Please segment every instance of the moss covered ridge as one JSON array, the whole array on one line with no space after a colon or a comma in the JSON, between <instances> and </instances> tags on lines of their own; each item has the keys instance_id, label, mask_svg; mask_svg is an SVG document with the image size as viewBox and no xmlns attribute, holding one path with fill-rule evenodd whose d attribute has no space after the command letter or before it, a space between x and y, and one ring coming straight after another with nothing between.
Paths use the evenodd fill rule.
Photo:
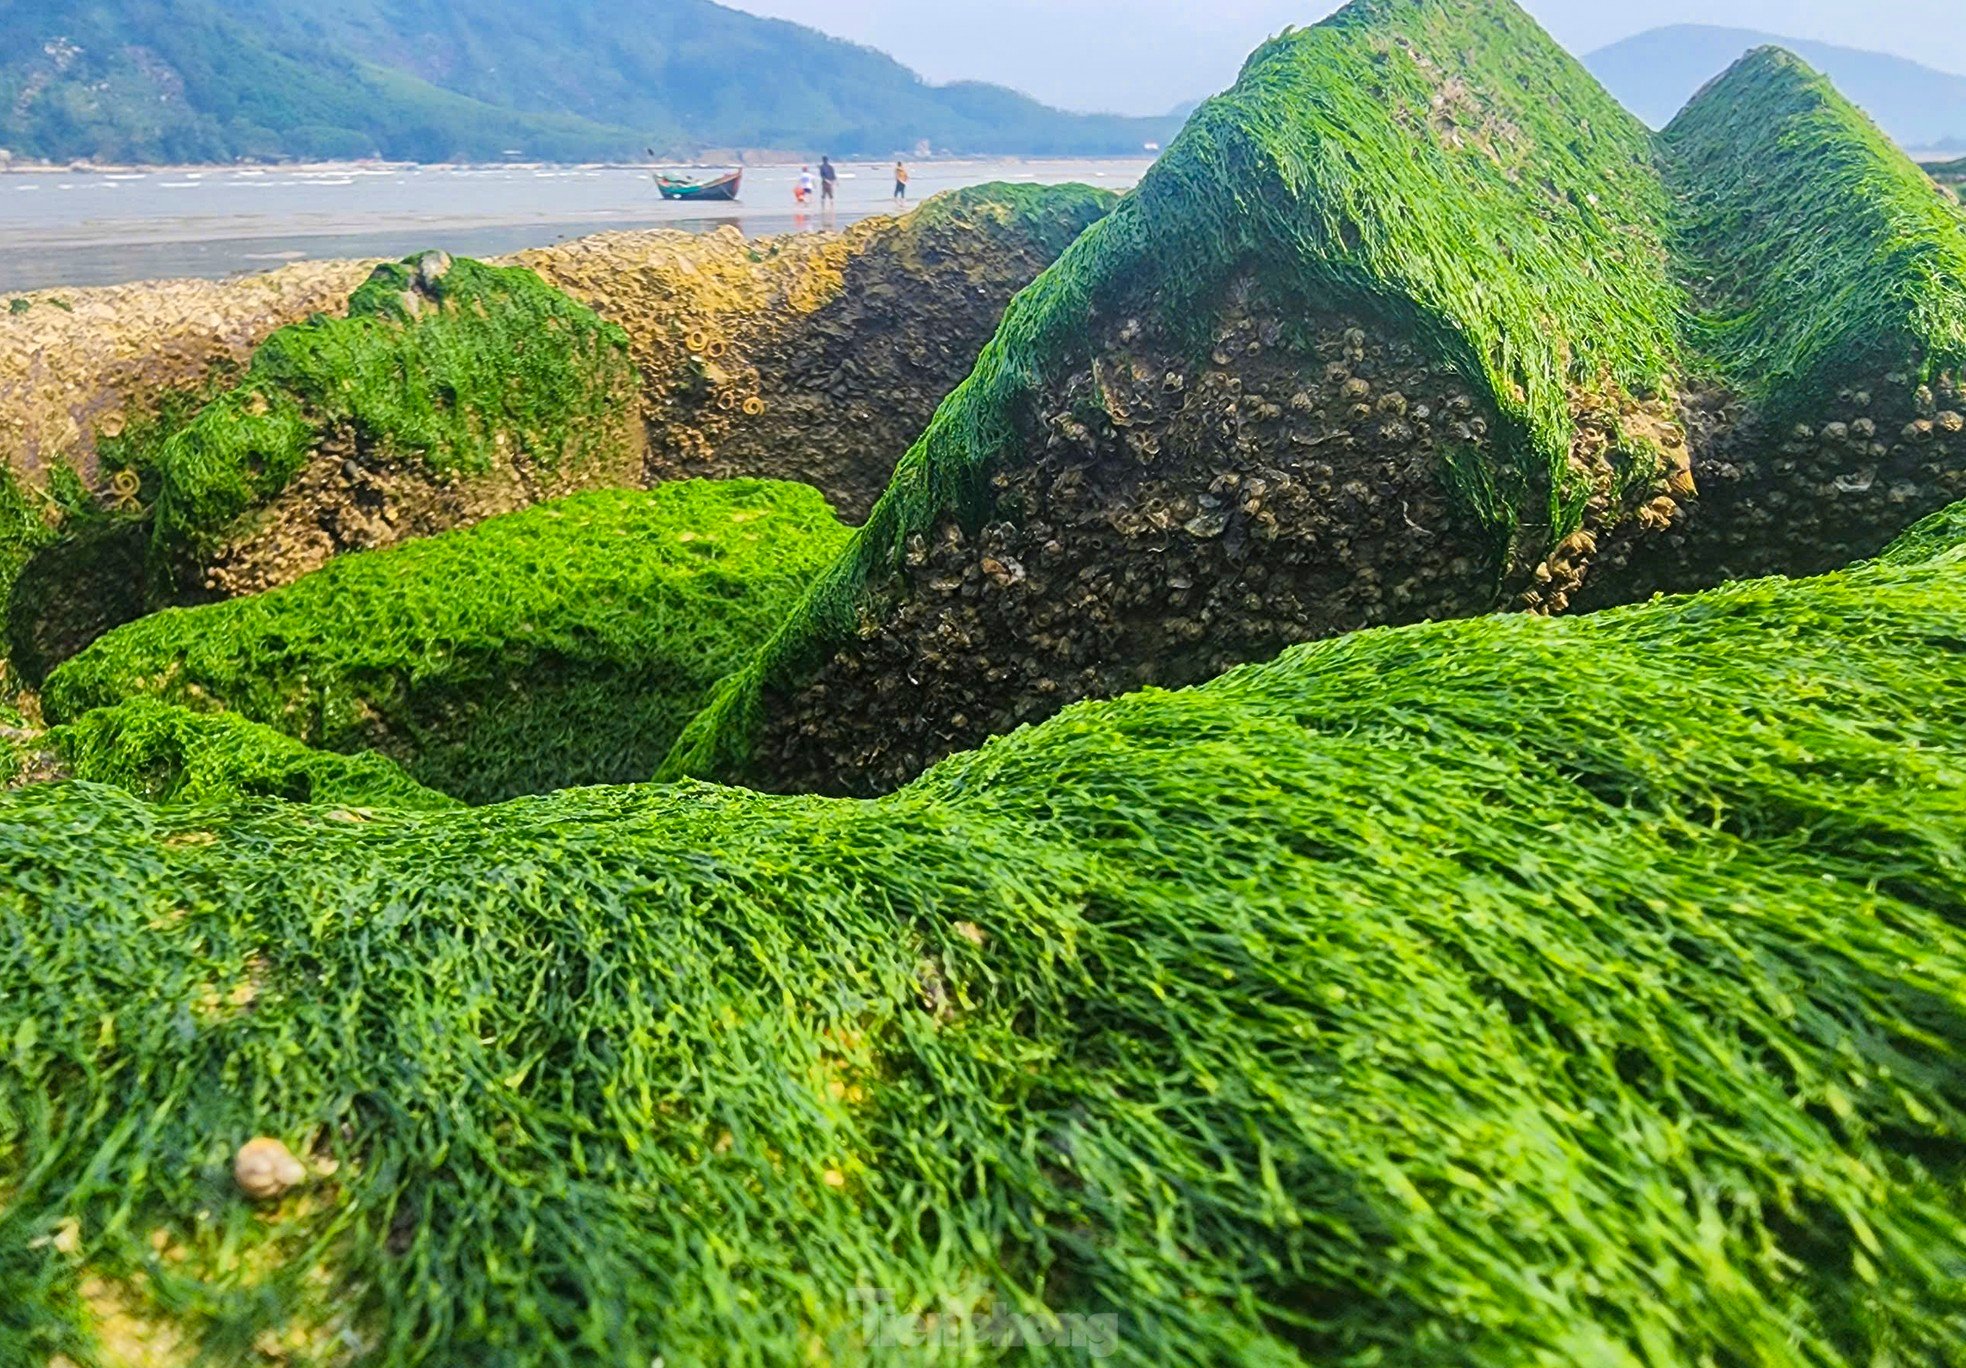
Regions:
<instances>
[{"instance_id":1,"label":"moss covered ridge","mask_svg":"<svg viewBox=\"0 0 1966 1368\"><path fill-rule=\"evenodd\" d=\"M1118 1360L1440 1363L1943 1361L1958 1344L1966 1231L1957 1200L1966 1099L1966 710L1932 703L1966 696L1966 573L1926 528L1921 549L1812 581L1764 580L1574 619L1495 617L1349 635L1190 689L1088 704L945 764L878 802L766 797L704 786L580 791L477 810L360 813L316 806L155 808L96 785L46 786L0 798L0 1230L0 1357L77 1353L106 1300L219 1354L338 1314L369 1362L451 1358L703 1362L916 1357L879 1339L854 1288L885 1288L897 1313L1117 1316ZM256 1133L281 1137L312 1172L301 1192L254 1212L226 1187L234 1147Z\"/></svg>"},{"instance_id":2,"label":"moss covered ridge","mask_svg":"<svg viewBox=\"0 0 1966 1368\"><path fill-rule=\"evenodd\" d=\"M1573 433L1571 390L1612 386L1638 394L1660 388L1673 374L1672 324L1681 303L1659 231L1666 203L1646 133L1516 6L1463 0L1359 0L1322 24L1275 39L1251 57L1234 89L1203 106L1134 193L1018 302L958 405L977 429L966 447L923 442L946 483L977 464L1035 371L1071 358L1089 313L1148 301L1169 315L1203 303L1237 267L1253 262L1310 298L1361 305L1415 331L1485 390L1517 431L1518 456L1556 497Z\"/></svg>"},{"instance_id":3,"label":"moss covered ridge","mask_svg":"<svg viewBox=\"0 0 1966 1368\"><path fill-rule=\"evenodd\" d=\"M428 253L381 267L351 296L347 318L321 316L277 331L256 351L244 379L166 440L157 458L160 483L155 509L155 539L168 554L207 555L220 547L242 517L287 490L331 431L344 434L356 461L417 466L436 478L468 477L520 462L551 469L620 460L639 452L639 434L620 414L635 390L625 334L525 270Z\"/></svg>"},{"instance_id":4,"label":"moss covered ridge","mask_svg":"<svg viewBox=\"0 0 1966 1368\"><path fill-rule=\"evenodd\" d=\"M1661 157L1674 198L1673 243L1694 304L1685 324L1692 377L1682 414L1691 436L1687 497L1671 528L1638 543L1626 536L1605 544L1579 607L1700 588L1722 579L1770 573L1816 573L1875 553L1909 522L1966 495L1966 215L1821 76L1787 53L1766 49L1752 53L1702 91L1660 137Z\"/></svg>"},{"instance_id":5,"label":"moss covered ridge","mask_svg":"<svg viewBox=\"0 0 1966 1368\"><path fill-rule=\"evenodd\" d=\"M1915 382L1966 369L1966 213L1934 191L1930 179L1823 76L1783 49L1765 48L1750 54L1698 94L1660 137L1678 210L1677 246L1687 278L1700 282L1690 329L1694 352L1713 377L1754 403L1771 420L1819 416L1830 396L1893 371L1909 370Z\"/></svg>"},{"instance_id":6,"label":"moss covered ridge","mask_svg":"<svg viewBox=\"0 0 1966 1368\"><path fill-rule=\"evenodd\" d=\"M212 604L161 611L111 632L49 676L42 701L50 720L68 723L136 696L233 713L331 751L375 750L398 761L421 783L474 802L647 776L716 681L742 664L791 608L811 577L838 555L848 535L817 492L805 486L759 481L688 481L644 491L592 491L388 550L352 553L282 589Z\"/></svg>"},{"instance_id":7,"label":"moss covered ridge","mask_svg":"<svg viewBox=\"0 0 1966 1368\"><path fill-rule=\"evenodd\" d=\"M951 508L972 525L987 517L982 471L1025 439L1030 401L1053 377L1089 363L1087 319L1145 309L1167 319L1209 319L1227 282L1250 269L1304 297L1390 320L1483 390L1504 425L1501 462L1460 480L1501 546L1525 535L1544 555L1573 530L1589 493L1570 477L1573 390L1648 393L1675 372L1674 320L1683 306L1660 231L1667 204L1648 135L1516 6L1463 0L1359 0L1322 24L1278 38L1252 56L1233 90L1204 105L1135 191L1013 302L996 337L899 467L891 487L846 558L816 586L803 611L685 741L669 772L714 775L742 774L765 687L787 681L852 636L870 585L902 562L907 542Z\"/></svg>"},{"instance_id":8,"label":"moss covered ridge","mask_svg":"<svg viewBox=\"0 0 1966 1368\"><path fill-rule=\"evenodd\" d=\"M1465 376L1497 430L1428 453L1429 470L1370 518L1412 528L1412 545L1369 570L1381 579L1456 557L1459 528L1415 524L1405 494L1436 483L1500 568L1487 603L1445 598L1426 615L1510 605L1561 612L1586 585L1595 605L1641 597L1655 583L1647 557L1671 563L1656 577L1675 589L1712 585L1743 560L1751 572L1820 570L1875 551L1910 519L1961 496L1956 368L1966 319L1959 212L1827 84L1792 58L1761 53L1705 93L1665 137L1654 141L1508 0L1359 0L1331 19L1259 49L1231 92L1205 105L1135 192L1013 303L997 336L906 458L864 532L783 630L692 726L660 773L777 784L759 738L778 721L799 730L828 669L878 673L907 650L879 636L925 588L907 569L910 543L1032 518L995 502L1006 473L1038 463L1058 394L1077 395L1109 472L1134 394L1105 403L1128 316L1207 324L1224 284L1241 276L1280 286L1301 309L1337 309L1416 341L1433 366ZM1409 425L1360 404L1350 423L1304 440L1329 452ZM1814 393L1825 446L1792 453L1777 419ZM1229 427L1306 401L1308 386L1226 403ZM1731 488L1686 536L1705 479L1753 483L1761 504ZM1031 675L1046 643L1012 639L991 661ZM1742 536L1779 548L1786 522L1792 548L1824 547L1823 558L1740 555ZM1395 607L1364 615L1344 604L1323 631L1400 618ZM1321 456L1291 451L1276 434L1277 464L1299 479ZM1332 583L1361 569L1320 547ZM1359 392L1403 414L1412 393L1382 396L1367 383ZM993 723L1020 713L1016 700L985 703ZM1255 462L1206 453L1245 480ZM1325 501L1345 479L1324 468ZM973 699L949 713L974 725ZM857 641L884 643L849 661Z\"/></svg>"}]
</instances>

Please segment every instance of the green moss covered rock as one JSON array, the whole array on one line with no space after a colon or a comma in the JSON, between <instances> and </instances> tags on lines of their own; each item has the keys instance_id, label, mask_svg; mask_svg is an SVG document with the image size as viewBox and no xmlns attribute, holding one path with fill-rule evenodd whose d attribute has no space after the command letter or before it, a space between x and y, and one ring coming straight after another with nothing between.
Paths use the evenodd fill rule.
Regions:
<instances>
[{"instance_id":1,"label":"green moss covered rock","mask_svg":"<svg viewBox=\"0 0 1966 1368\"><path fill-rule=\"evenodd\" d=\"M254 1343L335 1346L371 1361L648 1362L918 1361L925 1314L949 1337L1029 1315L1140 1363L1944 1363L1958 1343L1966 1246L1956 1139L1966 1125L1966 709L1966 570L1945 558L1869 565L1813 581L1764 580L1579 618L1508 616L1352 634L1190 689L1088 704L956 759L878 802L764 796L704 787L586 790L477 810L358 813L320 806L160 809L95 785L48 786L0 797L0 1358L83 1357L84 1333L108 1324L221 1355ZM263 1134L301 1157L309 1177L281 1202L253 1208L232 1189L233 1153Z\"/></svg>"},{"instance_id":2,"label":"green moss covered rock","mask_svg":"<svg viewBox=\"0 0 1966 1368\"><path fill-rule=\"evenodd\" d=\"M663 771L791 791L878 794L939 759L1084 697L1200 681L1298 642L1357 629L1516 608L1552 614L1772 572L1815 573L1874 553L1920 516L1966 495L1966 229L1957 208L1822 79L1785 54L1753 56L1655 140L1508 0L1358 0L1321 25L1280 36L1251 57L1234 89L1203 106L1138 188L1015 301L970 378L942 407L850 548L771 642L696 721Z\"/></svg>"},{"instance_id":3,"label":"green moss covered rock","mask_svg":"<svg viewBox=\"0 0 1966 1368\"><path fill-rule=\"evenodd\" d=\"M1784 50L1763 47L1701 92L1661 135L1682 213L1680 242L1690 275L1701 281L1693 336L1706 362L1736 391L1752 399L1775 421L1816 420L1829 396L1914 361L1929 375L1966 368L1966 214L1932 191L1930 180L1820 74Z\"/></svg>"},{"instance_id":4,"label":"green moss covered rock","mask_svg":"<svg viewBox=\"0 0 1966 1368\"><path fill-rule=\"evenodd\" d=\"M524 269L495 267L437 252L378 268L350 299L346 317L321 314L271 333L241 376L215 370L204 388L144 396L152 411L131 413L114 437L98 432L94 451L43 462L47 472L30 480L0 470L0 593L5 593L7 653L30 684L109 627L166 604L252 592L291 580L347 550L391 545L588 487L641 484L643 435L635 410L636 376L624 333Z\"/></svg>"},{"instance_id":5,"label":"green moss covered rock","mask_svg":"<svg viewBox=\"0 0 1966 1368\"><path fill-rule=\"evenodd\" d=\"M386 544L589 484L632 484L639 476L641 436L634 410L635 378L625 335L527 271L427 253L379 269L351 296L347 318L319 317L274 333L257 351L244 378L168 439L155 457L159 475L154 534L160 561L195 588L241 592L288 580L342 550Z\"/></svg>"},{"instance_id":6,"label":"green moss covered rock","mask_svg":"<svg viewBox=\"0 0 1966 1368\"><path fill-rule=\"evenodd\" d=\"M804 486L753 481L666 484L653 491L594 491L389 550L349 555L289 586L256 596L154 614L109 634L50 676L42 698L50 719L64 722L137 696L239 714L320 749L372 750L396 760L422 784L471 801L647 777L714 682L741 663L792 607L810 577L839 553L847 534L817 492Z\"/></svg>"},{"instance_id":7,"label":"green moss covered rock","mask_svg":"<svg viewBox=\"0 0 1966 1368\"><path fill-rule=\"evenodd\" d=\"M1825 78L1785 51L1756 50L1698 94L1659 138L1661 162L1674 203L1671 240L1691 304L1684 328L1689 371L1680 424L1689 435L1684 494L1668 525L1618 529L1600 542L1593 578L1575 598L1585 608L1764 573L1814 573L1875 553L1911 522L1966 495L1966 214Z\"/></svg>"}]
</instances>

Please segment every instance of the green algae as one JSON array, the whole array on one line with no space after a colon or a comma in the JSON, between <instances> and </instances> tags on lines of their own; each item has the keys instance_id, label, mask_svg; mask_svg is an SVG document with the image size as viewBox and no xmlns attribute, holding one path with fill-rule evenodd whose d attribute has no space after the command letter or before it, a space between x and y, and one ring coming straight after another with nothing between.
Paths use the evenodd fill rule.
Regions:
<instances>
[{"instance_id":1,"label":"green algae","mask_svg":"<svg viewBox=\"0 0 1966 1368\"><path fill-rule=\"evenodd\" d=\"M1367 632L1300 649L1194 689L1084 705L950 761L885 800L776 799L702 786L579 791L479 810L351 813L314 806L160 809L95 785L45 785L0 800L0 1082L0 1354L79 1353L84 1276L124 1280L216 1362L243 1361L257 1333L343 1308L363 1361L766 1363L920 1357L867 1315L866 1288L957 1333L963 1311L1111 1317L1118 1360L1438 1364L1944 1361L1966 1325L1960 1143L1966 1100L1966 575L1947 558L1860 566L1813 581L1764 580L1574 619L1498 617ZM261 1214L228 1193L230 1155L251 1134L277 1135L329 1176Z\"/></svg>"},{"instance_id":2,"label":"green algae","mask_svg":"<svg viewBox=\"0 0 1966 1368\"><path fill-rule=\"evenodd\" d=\"M0 602L10 593L15 581L34 553L53 539L55 533L42 501L34 497L30 487L24 486L10 466L0 463Z\"/></svg>"},{"instance_id":3,"label":"green algae","mask_svg":"<svg viewBox=\"0 0 1966 1368\"><path fill-rule=\"evenodd\" d=\"M1648 136L1512 4L1449 0L1360 0L1315 28L1283 34L1251 58L1234 90L1204 106L1138 189L1013 304L998 335L907 457L863 532L754 661L724 684L658 771L660 777L742 778L768 708L874 620L909 539L950 511L972 528L992 516L983 470L995 458L1018 461L1025 412L1048 378L1086 364L1092 321L1150 307L1168 318L1209 318L1208 291L1236 269L1252 269L1298 293L1390 319L1487 391L1506 428L1494 453L1451 449L1438 475L1500 564L1534 562L1577 529L1592 493L1569 468L1573 403L1617 411L1620 398L1667 393L1693 381L1732 387L1760 417L1777 419L1896 372L1936 374L1966 362L1966 233L1960 211L1822 79L1787 54L1757 53L1708 89L1663 136ZM1614 417L1611 431L1641 453L1657 442ZM1656 478L1641 461L1617 478Z\"/></svg>"},{"instance_id":4,"label":"green algae","mask_svg":"<svg viewBox=\"0 0 1966 1368\"><path fill-rule=\"evenodd\" d=\"M1689 326L1694 350L1707 370L1774 420L1819 414L1838 392L1902 369L1932 376L1966 367L1966 216L1934 188L1929 178L1824 77L1781 49L1765 48L1752 53L1701 92L1660 136L1668 174L1680 207L1677 246L1701 307Z\"/></svg>"},{"instance_id":5,"label":"green algae","mask_svg":"<svg viewBox=\"0 0 1966 1368\"><path fill-rule=\"evenodd\" d=\"M86 1354L87 1278L121 1279L218 1361L246 1361L262 1331L350 1311L353 1356L370 1362L920 1361L868 1319L868 1288L960 1340L967 1312L1115 1318L1110 1346L1123 1361L1385 1364L1947 1362L1965 1333L1966 1128L1966 515L1958 507L1918 525L1875 562L1812 581L1764 580L1572 620L1498 618L1354 634L1204 685L1071 708L872 802L773 799L700 785L569 792L475 811L389 812L390 803L279 804L278 741L255 731L163 808L87 784L0 798L0 1285L0 1355ZM249 610L141 624L50 689L58 707L152 691L360 736L447 667L455 634L486 651L422 740L467 735L504 681L532 720L595 719L535 686L535 612L557 653L618 607L582 567L545 595L460 593L466 564L548 565L608 542L534 512L544 560L520 537L356 557ZM741 746L761 689L857 624L861 590L942 507L975 507L977 473L1015 440L1017 407L1095 314L1177 286L1180 189L1221 189L1192 148L1118 214L1027 295L821 589L748 625L790 622L677 753L692 772ZM1716 273L1763 264L1729 331L1705 293L1685 353L1776 406L1808 365L1867 365L1945 343L1950 269L1917 204L1867 151L1839 192L1887 201L1809 243L1779 223ZM1320 286L1410 317L1488 382L1539 460L1537 390L1507 375L1642 387L1671 369L1677 321L1639 349L1581 324L1654 295L1531 273L1427 305L1424 261L1391 285L1364 263L1369 243L1407 230L1354 214ZM1296 66L1298 34L1253 59L1242 89L1191 127L1205 153L1252 144L1239 119L1314 70L1356 78L1327 101L1396 98L1346 118L1413 118L1402 72L1490 62L1518 20L1512 8L1409 1L1356 6L1318 42L1358 64ZM146 725L169 757L241 722L143 705L81 719L113 740L100 770L143 788ZM232 1149L251 1133L279 1134L321 1170L305 1195L255 1216L225 1186ZM1423 107L1435 136L1493 162L1507 183L1519 124L1448 80ZM1274 182L1378 174L1328 127L1317 145L1251 168L1234 211L1260 223ZM1520 339L1455 311L1505 316L1543 281L1580 331ZM1892 294L1887 348L1835 332L1862 279ZM491 730L446 765L501 774L551 740ZM1521 520L1538 482L1480 467L1494 520ZM237 652L179 693L175 677L208 634ZM315 678L354 668L372 637L389 663L338 693ZM626 638L607 652L668 686L653 645ZM1819 101L1769 136L1839 123ZM1562 470L1545 459L1552 527L1563 525ZM1526 113L1546 133L1569 119L1555 97ZM1478 166L1466 208L1500 212ZM1487 372L1468 338L1499 338ZM1236 263L1264 241L1216 243Z\"/></svg>"},{"instance_id":6,"label":"green algae","mask_svg":"<svg viewBox=\"0 0 1966 1368\"><path fill-rule=\"evenodd\" d=\"M109 785L159 804L233 803L253 798L365 808L432 809L455 805L453 800L416 784L394 763L369 753L347 756L315 751L285 735L233 714L197 712L145 698L134 698L118 706L90 711L73 724L55 729L48 739L74 780Z\"/></svg>"},{"instance_id":7,"label":"green algae","mask_svg":"<svg viewBox=\"0 0 1966 1368\"><path fill-rule=\"evenodd\" d=\"M870 588L901 563L906 542L948 508L981 521L983 467L1019 447L1025 410L1051 374L1087 363L1088 319L1149 306L1167 318L1209 318L1211 298L1238 272L1255 269L1299 295L1389 318L1486 391L1507 428L1497 469L1457 473L1499 547L1526 537L1546 552L1578 526L1585 496L1569 471L1573 389L1651 394L1676 374L1676 320L1686 307L1660 232L1668 206L1649 135L1516 6L1463 0L1359 0L1320 25L1278 37L1251 57L1234 89L1203 105L1138 187L1014 301L970 378L944 403L849 550L761 654L691 727L662 773L717 776L741 773L769 689L791 680L853 634Z\"/></svg>"},{"instance_id":8,"label":"green algae","mask_svg":"<svg viewBox=\"0 0 1966 1368\"><path fill-rule=\"evenodd\" d=\"M242 516L282 492L298 475L327 431L345 429L363 459L419 464L437 477L482 475L501 463L523 458L547 470L618 457L627 438L618 413L631 404L636 384L625 333L524 270L426 254L382 267L351 296L347 318L320 316L277 331L256 351L242 379L166 440L156 458L163 478L155 506L155 537L166 551L211 551Z\"/></svg>"},{"instance_id":9,"label":"green algae","mask_svg":"<svg viewBox=\"0 0 1966 1368\"><path fill-rule=\"evenodd\" d=\"M1957 560L1961 555L1961 547L1966 545L1966 503L1952 505L1925 518L1903 533L1878 558L1885 563L1910 564L1942 560Z\"/></svg>"},{"instance_id":10,"label":"green algae","mask_svg":"<svg viewBox=\"0 0 1966 1368\"><path fill-rule=\"evenodd\" d=\"M100 498L71 465L56 462L40 482L21 479L10 469L0 465L0 659L16 683L38 684L75 633L90 631L89 623L125 621L141 612L145 602L144 548L146 533L140 509Z\"/></svg>"},{"instance_id":11,"label":"green algae","mask_svg":"<svg viewBox=\"0 0 1966 1368\"><path fill-rule=\"evenodd\" d=\"M395 759L425 785L476 803L574 785L646 778L715 682L742 663L789 610L813 574L833 560L848 536L819 494L806 486L760 481L686 481L644 491L594 491L388 550L346 555L291 585L256 596L157 613L113 631L49 676L42 702L55 722L143 695L200 709L225 709L332 752L374 749Z\"/></svg>"}]
</instances>

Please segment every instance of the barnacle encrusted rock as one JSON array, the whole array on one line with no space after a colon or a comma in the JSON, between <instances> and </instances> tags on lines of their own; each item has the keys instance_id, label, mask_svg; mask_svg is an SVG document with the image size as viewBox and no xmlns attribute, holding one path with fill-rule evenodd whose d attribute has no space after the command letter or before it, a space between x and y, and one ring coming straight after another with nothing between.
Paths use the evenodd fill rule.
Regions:
<instances>
[{"instance_id":1,"label":"barnacle encrusted rock","mask_svg":"<svg viewBox=\"0 0 1966 1368\"><path fill-rule=\"evenodd\" d=\"M904 218L877 216L837 234L805 233L750 241L732 227L705 236L663 231L606 234L518 254L516 259L627 331L642 378L650 480L744 476L799 480L817 486L849 522L860 522L885 487L899 457L920 434L939 403L965 378L1013 297L1117 201L1110 192L1083 186L992 183L939 194Z\"/></svg>"},{"instance_id":2,"label":"barnacle encrusted rock","mask_svg":"<svg viewBox=\"0 0 1966 1368\"><path fill-rule=\"evenodd\" d=\"M1233 91L1203 107L1140 187L1017 300L969 381L937 413L858 539L787 626L692 725L662 770L777 789L869 794L899 785L936 760L1083 698L1191 682L1297 642L1369 627L1512 608L1551 614L1754 573L1819 570L1878 550L1897 529L1966 493L1966 233L1958 210L1823 81L1786 54L1756 53L1655 141L1514 6L1462 0L1367 0L1260 50ZM1797 171L1797 147L1823 174Z\"/></svg>"}]
</instances>

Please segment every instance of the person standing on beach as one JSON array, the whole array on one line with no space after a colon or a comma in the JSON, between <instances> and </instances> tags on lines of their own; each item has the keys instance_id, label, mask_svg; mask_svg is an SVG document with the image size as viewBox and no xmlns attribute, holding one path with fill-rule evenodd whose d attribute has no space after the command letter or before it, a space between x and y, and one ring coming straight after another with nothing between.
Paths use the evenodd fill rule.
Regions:
<instances>
[{"instance_id":1,"label":"person standing on beach","mask_svg":"<svg viewBox=\"0 0 1966 1368\"><path fill-rule=\"evenodd\" d=\"M822 204L831 204L835 203L838 177L837 169L828 157L823 156L820 165L820 188Z\"/></svg>"},{"instance_id":2,"label":"person standing on beach","mask_svg":"<svg viewBox=\"0 0 1966 1368\"><path fill-rule=\"evenodd\" d=\"M909 174L903 162L897 161L895 167L894 199L898 205L906 202L908 193Z\"/></svg>"}]
</instances>

